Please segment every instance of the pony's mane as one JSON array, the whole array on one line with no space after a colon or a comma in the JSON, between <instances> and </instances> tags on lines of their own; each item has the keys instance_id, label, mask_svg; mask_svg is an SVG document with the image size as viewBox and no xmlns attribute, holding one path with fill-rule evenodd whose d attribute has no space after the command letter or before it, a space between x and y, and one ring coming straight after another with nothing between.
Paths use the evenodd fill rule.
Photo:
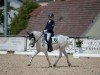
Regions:
<instances>
[{"instance_id":1,"label":"pony's mane","mask_svg":"<svg viewBox=\"0 0 100 75\"><path fill-rule=\"evenodd\" d=\"M34 31L30 32L33 33L35 35L39 35L43 34L39 31Z\"/></svg>"}]
</instances>

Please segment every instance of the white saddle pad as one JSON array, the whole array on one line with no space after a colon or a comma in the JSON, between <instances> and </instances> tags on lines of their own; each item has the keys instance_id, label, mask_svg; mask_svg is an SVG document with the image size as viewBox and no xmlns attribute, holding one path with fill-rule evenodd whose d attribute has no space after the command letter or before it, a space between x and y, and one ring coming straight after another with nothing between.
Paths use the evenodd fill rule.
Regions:
<instances>
[{"instance_id":1,"label":"white saddle pad","mask_svg":"<svg viewBox=\"0 0 100 75\"><path fill-rule=\"evenodd\" d=\"M52 38L52 42L53 44L58 43L58 39L57 36L53 36Z\"/></svg>"}]
</instances>

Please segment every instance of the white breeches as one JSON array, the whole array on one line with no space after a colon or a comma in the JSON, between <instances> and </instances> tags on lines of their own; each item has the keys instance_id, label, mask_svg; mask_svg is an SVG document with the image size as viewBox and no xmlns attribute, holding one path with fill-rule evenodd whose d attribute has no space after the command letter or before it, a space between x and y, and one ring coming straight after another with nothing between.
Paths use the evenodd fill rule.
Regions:
<instances>
[{"instance_id":1,"label":"white breeches","mask_svg":"<svg viewBox=\"0 0 100 75\"><path fill-rule=\"evenodd\" d=\"M49 41L51 36L51 33L47 33L47 41Z\"/></svg>"}]
</instances>

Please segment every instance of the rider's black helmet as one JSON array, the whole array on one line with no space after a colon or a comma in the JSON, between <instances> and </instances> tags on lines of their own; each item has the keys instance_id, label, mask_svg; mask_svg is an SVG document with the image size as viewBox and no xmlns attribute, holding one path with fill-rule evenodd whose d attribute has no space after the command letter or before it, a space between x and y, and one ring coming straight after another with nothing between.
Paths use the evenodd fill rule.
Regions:
<instances>
[{"instance_id":1,"label":"rider's black helmet","mask_svg":"<svg viewBox=\"0 0 100 75\"><path fill-rule=\"evenodd\" d=\"M49 17L51 18L55 16L54 15L53 13L49 13L48 16Z\"/></svg>"}]
</instances>

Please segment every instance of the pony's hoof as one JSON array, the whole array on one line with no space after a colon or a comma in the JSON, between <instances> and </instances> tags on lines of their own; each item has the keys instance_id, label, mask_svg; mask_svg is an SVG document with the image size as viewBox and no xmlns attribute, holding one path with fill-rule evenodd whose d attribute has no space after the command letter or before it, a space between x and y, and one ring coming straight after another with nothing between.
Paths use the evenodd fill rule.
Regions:
<instances>
[{"instance_id":1,"label":"pony's hoof","mask_svg":"<svg viewBox=\"0 0 100 75\"><path fill-rule=\"evenodd\" d=\"M29 66L31 66L31 64L26 65Z\"/></svg>"},{"instance_id":2,"label":"pony's hoof","mask_svg":"<svg viewBox=\"0 0 100 75\"><path fill-rule=\"evenodd\" d=\"M68 66L71 67L71 64L69 62Z\"/></svg>"},{"instance_id":3,"label":"pony's hoof","mask_svg":"<svg viewBox=\"0 0 100 75\"><path fill-rule=\"evenodd\" d=\"M56 67L55 63L53 66L54 67Z\"/></svg>"}]
</instances>

